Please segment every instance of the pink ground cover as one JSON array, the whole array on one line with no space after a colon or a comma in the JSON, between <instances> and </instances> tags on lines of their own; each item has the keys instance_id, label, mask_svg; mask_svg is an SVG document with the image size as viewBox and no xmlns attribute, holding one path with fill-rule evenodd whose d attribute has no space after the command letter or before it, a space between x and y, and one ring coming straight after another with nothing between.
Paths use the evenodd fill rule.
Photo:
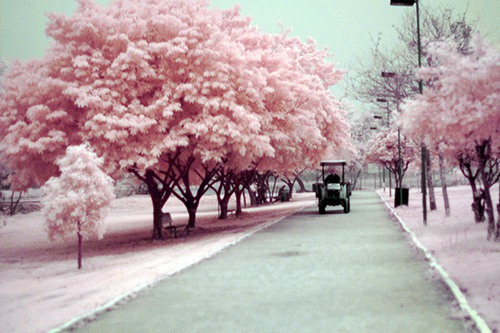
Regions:
<instances>
[{"instance_id":1,"label":"pink ground cover","mask_svg":"<svg viewBox=\"0 0 500 333\"><path fill-rule=\"evenodd\" d=\"M246 209L240 218L231 217L224 221L217 220L217 207L215 197L203 198L197 221L197 228L188 236L183 236L176 239L166 233L168 239L164 241L151 241L152 211L149 196L139 196L117 199L113 202L110 214L106 221L108 229L102 240L86 240L83 245L83 269L77 270L76 252L77 241L68 243L60 242L50 242L44 229L43 217L39 212L15 216L6 220L0 226L0 332L47 332L75 318L90 314L96 309L114 302L125 295L135 292L211 256L256 230L304 207L314 204L314 194L295 195L294 201ZM172 199L163 210L171 212L175 224L187 224L187 215L181 203Z\"/></svg>"},{"instance_id":2,"label":"pink ground cover","mask_svg":"<svg viewBox=\"0 0 500 333\"><path fill-rule=\"evenodd\" d=\"M0 225L0 332L47 332L75 318L90 314L97 308L108 305L123 296L137 291L211 256L256 230L315 202L314 194L295 194L293 201L252 209L246 209L242 217L220 221L216 219L216 203L213 197L207 197L202 201L196 230L190 235L164 241L151 241L151 213L150 200L146 195L117 199L113 203L110 215L107 220L108 229L102 241L92 240L84 242L83 270L77 270L76 257L76 238L74 243L49 242L44 227L43 219L40 213L13 216ZM470 207L471 197L467 187L450 188L451 217L444 217L441 197L438 191L438 211L430 212L428 227L422 227L421 200L418 191L410 191L410 206L397 208L398 213L459 285L471 304L485 319L493 331L500 330L498 315L500 311L500 244L486 241L486 224L475 225ZM170 211L176 224L186 223L187 219L184 208L179 202L172 200L163 211Z\"/></svg>"},{"instance_id":3,"label":"pink ground cover","mask_svg":"<svg viewBox=\"0 0 500 333\"><path fill-rule=\"evenodd\" d=\"M421 192L417 189L410 189L410 195L409 206L399 206L396 211L425 247L429 249L438 262L458 285L472 307L478 311L493 332L500 332L500 243L487 241L487 223L476 224L471 208L472 196L469 186L449 187L449 194L451 213L449 217L445 216L442 191L436 187L436 199L438 210L428 212L428 225L424 226L423 221ZM394 198L389 198L388 190L385 192L380 189L379 193L392 204ZM498 185L491 191L494 199L498 198Z\"/></svg>"}]
</instances>

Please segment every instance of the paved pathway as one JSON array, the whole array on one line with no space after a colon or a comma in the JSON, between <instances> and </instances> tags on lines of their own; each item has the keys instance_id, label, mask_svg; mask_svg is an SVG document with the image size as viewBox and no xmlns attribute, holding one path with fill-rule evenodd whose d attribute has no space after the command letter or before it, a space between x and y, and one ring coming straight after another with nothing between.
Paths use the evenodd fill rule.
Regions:
<instances>
[{"instance_id":1,"label":"paved pathway","mask_svg":"<svg viewBox=\"0 0 500 333\"><path fill-rule=\"evenodd\" d=\"M327 215L319 215L315 206L307 209L285 219L225 250L218 255L164 281L128 303L99 317L96 321L82 328L80 332L173 332L177 333L188 332L356 332L464 332L462 322L452 319L451 305L437 282L432 280L423 263L418 261L396 225L387 218L383 206L374 192L355 192L351 202L351 214L344 214L331 207Z\"/></svg>"}]
</instances>

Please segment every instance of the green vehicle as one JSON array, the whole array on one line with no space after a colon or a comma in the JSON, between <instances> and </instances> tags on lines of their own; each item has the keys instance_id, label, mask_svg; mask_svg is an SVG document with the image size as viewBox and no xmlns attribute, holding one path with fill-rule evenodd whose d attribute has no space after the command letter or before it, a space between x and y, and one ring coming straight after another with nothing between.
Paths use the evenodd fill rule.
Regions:
<instances>
[{"instance_id":1,"label":"green vehicle","mask_svg":"<svg viewBox=\"0 0 500 333\"><path fill-rule=\"evenodd\" d=\"M313 185L318 203L319 213L323 215L326 211L326 206L337 206L341 205L343 207L344 213L350 213L350 206L351 186L349 182L345 182L344 176L344 169L347 161L337 160L321 161L322 173L322 183L317 183ZM330 168L337 168L342 167L342 174L341 176L336 173L330 173L325 176L325 168L328 173Z\"/></svg>"}]
</instances>

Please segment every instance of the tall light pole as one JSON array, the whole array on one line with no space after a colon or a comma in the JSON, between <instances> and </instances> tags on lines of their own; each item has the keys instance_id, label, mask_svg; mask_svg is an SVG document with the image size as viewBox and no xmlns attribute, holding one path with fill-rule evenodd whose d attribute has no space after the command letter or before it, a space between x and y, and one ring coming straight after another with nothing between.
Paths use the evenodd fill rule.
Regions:
<instances>
[{"instance_id":1,"label":"tall light pole","mask_svg":"<svg viewBox=\"0 0 500 333\"><path fill-rule=\"evenodd\" d=\"M380 103L386 103L386 107L387 119L386 121L387 127L388 129L390 125L390 110L388 104L388 100L384 98L377 98L376 101Z\"/></svg>"},{"instance_id":2,"label":"tall light pole","mask_svg":"<svg viewBox=\"0 0 500 333\"><path fill-rule=\"evenodd\" d=\"M398 132L397 130L398 140L398 171L399 187L399 191L396 189L398 191L396 199L397 203L399 197L399 205L403 204L402 174L402 167L401 144L401 135L400 126L398 126ZM382 72L381 75L384 78L394 78L396 85L396 110L399 115L399 111L400 113L399 106L400 98L398 77L396 73L392 72ZM395 206L399 206L396 203Z\"/></svg>"},{"instance_id":3,"label":"tall light pole","mask_svg":"<svg viewBox=\"0 0 500 333\"><path fill-rule=\"evenodd\" d=\"M412 6L416 4L417 35L418 61L418 66L420 69L422 65L421 60L421 42L420 25L419 2L418 0L390 0L390 6ZM427 194L425 181L426 183L426 147L422 142L421 149L421 179L422 177L421 185L422 195L423 217L423 221L424 225L427 225L427 203L426 198ZM422 80L419 80L419 91L421 95L423 92L423 84Z\"/></svg>"},{"instance_id":4,"label":"tall light pole","mask_svg":"<svg viewBox=\"0 0 500 333\"><path fill-rule=\"evenodd\" d=\"M380 103L386 103L386 109L387 117L386 124L388 130L390 127L390 112L389 103L387 99L383 98L377 98L376 101ZM391 174L392 173L388 172L389 184L389 197L392 197L392 189ZM384 166L383 171L384 193L385 191L385 172L386 166L385 168ZM374 116L374 118L379 119L383 118L380 116ZM381 118L376 118L379 117Z\"/></svg>"},{"instance_id":5,"label":"tall light pole","mask_svg":"<svg viewBox=\"0 0 500 333\"><path fill-rule=\"evenodd\" d=\"M386 191L385 182L386 177L385 176L385 166L382 166L382 185L384 193ZM379 120L381 120L382 126L384 126L384 121L382 116L378 115L374 115L373 118ZM378 98L377 101L379 100ZM391 194L390 192L389 194Z\"/></svg>"}]
</instances>

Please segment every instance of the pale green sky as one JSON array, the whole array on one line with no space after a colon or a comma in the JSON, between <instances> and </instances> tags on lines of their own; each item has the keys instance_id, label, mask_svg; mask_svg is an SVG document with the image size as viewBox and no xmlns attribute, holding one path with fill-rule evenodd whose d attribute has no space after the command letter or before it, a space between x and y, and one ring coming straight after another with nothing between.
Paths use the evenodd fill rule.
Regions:
<instances>
[{"instance_id":1,"label":"pale green sky","mask_svg":"<svg viewBox=\"0 0 500 333\"><path fill-rule=\"evenodd\" d=\"M334 56L334 60L339 68L348 70L355 59L369 53L372 46L371 39L381 34L385 44L396 38L392 26L400 21L405 10L415 12L415 7L395 7L389 5L390 0L219 0L212 0L212 7L225 8L240 5L243 14L252 17L254 23L264 31L275 32L279 30L278 23L280 22L286 27L292 28L293 34L304 40L309 37L315 39L321 47L327 47ZM22 60L41 56L50 43L45 36L46 12L64 12L70 15L76 7L74 0L0 0L0 57L9 59L18 58ZM457 13L463 13L466 8L470 22L479 19L479 30L496 44L500 46L500 0L419 0L422 8L432 3L433 6L449 6L455 9ZM111 0L94 0L99 3L106 4Z\"/></svg>"}]
</instances>

